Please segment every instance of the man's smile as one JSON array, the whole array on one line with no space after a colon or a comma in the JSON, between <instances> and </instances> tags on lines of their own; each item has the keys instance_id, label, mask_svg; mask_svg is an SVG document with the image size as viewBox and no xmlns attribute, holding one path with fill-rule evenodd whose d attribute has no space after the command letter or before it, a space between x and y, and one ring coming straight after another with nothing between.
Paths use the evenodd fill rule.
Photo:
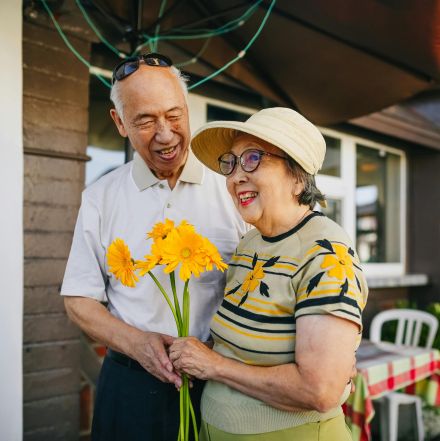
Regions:
<instances>
[{"instance_id":1,"label":"man's smile","mask_svg":"<svg viewBox=\"0 0 440 441\"><path fill-rule=\"evenodd\" d=\"M179 144L177 144L177 145L164 148L164 149L156 151L155 153L157 153L162 159L169 160L174 159L176 156Z\"/></svg>"}]
</instances>

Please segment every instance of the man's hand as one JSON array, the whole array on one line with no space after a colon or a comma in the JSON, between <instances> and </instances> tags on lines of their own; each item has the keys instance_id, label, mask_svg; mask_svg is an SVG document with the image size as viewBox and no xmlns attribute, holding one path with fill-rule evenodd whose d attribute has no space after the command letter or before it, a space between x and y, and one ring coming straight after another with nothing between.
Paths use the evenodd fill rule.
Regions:
<instances>
[{"instance_id":1,"label":"man's hand","mask_svg":"<svg viewBox=\"0 0 440 441\"><path fill-rule=\"evenodd\" d=\"M130 325L115 317L100 303L94 299L78 296L64 298L64 302L70 318L85 332L95 340L117 351L125 354L137 360L146 370L163 382L175 383L176 387L180 387L182 381L174 369L166 352L175 339L168 335L151 332L144 332Z\"/></svg>"},{"instance_id":2,"label":"man's hand","mask_svg":"<svg viewBox=\"0 0 440 441\"><path fill-rule=\"evenodd\" d=\"M180 376L175 372L172 364L168 356L167 350L169 346L171 346L175 338L171 336L163 334L151 332L145 332L139 340L135 344L133 348L133 357L150 373L160 380L164 382L174 383L176 387L180 387L182 383Z\"/></svg>"}]
</instances>

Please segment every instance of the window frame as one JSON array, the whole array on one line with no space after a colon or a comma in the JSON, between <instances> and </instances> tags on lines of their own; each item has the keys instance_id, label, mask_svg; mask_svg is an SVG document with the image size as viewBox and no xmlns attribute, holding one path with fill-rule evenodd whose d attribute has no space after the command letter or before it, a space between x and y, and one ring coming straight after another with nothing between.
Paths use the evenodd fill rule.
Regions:
<instances>
[{"instance_id":1,"label":"window frame","mask_svg":"<svg viewBox=\"0 0 440 441\"><path fill-rule=\"evenodd\" d=\"M318 127L323 134L341 139L341 176L337 177L321 175L317 175L317 183L321 188L325 189L325 194L331 198L334 197L332 192L335 188L342 187L344 192L342 198L342 226L346 231L357 248L356 225L356 204L355 200L356 184L356 161L357 145L361 145L365 147L394 154L400 157L400 234L400 262L362 263L363 270L368 277L379 277L400 276L406 274L407 251L406 253L407 219L406 212L407 196L407 157L405 151L358 136L347 134L323 127ZM340 195L341 191L334 193Z\"/></svg>"},{"instance_id":2,"label":"window frame","mask_svg":"<svg viewBox=\"0 0 440 441\"><path fill-rule=\"evenodd\" d=\"M207 123L208 105L212 105L226 109L251 115L259 110L258 108L248 107L227 102L217 99L195 94L196 93L188 93L188 102L190 121L190 125L192 134L205 123Z\"/></svg>"}]
</instances>

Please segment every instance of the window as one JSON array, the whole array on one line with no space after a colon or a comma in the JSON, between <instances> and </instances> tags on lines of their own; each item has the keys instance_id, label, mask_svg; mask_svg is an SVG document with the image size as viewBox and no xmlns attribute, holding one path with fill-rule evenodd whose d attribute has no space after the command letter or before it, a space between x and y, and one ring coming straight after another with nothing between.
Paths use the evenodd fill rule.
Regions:
<instances>
[{"instance_id":1,"label":"window","mask_svg":"<svg viewBox=\"0 0 440 441\"><path fill-rule=\"evenodd\" d=\"M215 99L209 98L191 93L189 93L188 98L190 121L190 126L193 133L201 126L207 122L223 120L229 120L244 121L249 118L249 116L257 111L257 109L231 104Z\"/></svg>"},{"instance_id":2,"label":"window","mask_svg":"<svg viewBox=\"0 0 440 441\"><path fill-rule=\"evenodd\" d=\"M342 225L342 202L340 199L336 199L328 198L327 196L326 201L327 206L325 207L321 207L320 210L328 217L333 220L340 225Z\"/></svg>"},{"instance_id":3,"label":"window","mask_svg":"<svg viewBox=\"0 0 440 441\"><path fill-rule=\"evenodd\" d=\"M120 136L113 121L110 116L109 111L111 107L109 100L109 91L93 74L90 78L89 122L87 155L92 158L86 165L86 186L94 182L102 176L111 171L125 162L124 138Z\"/></svg>"},{"instance_id":4,"label":"window","mask_svg":"<svg viewBox=\"0 0 440 441\"><path fill-rule=\"evenodd\" d=\"M381 150L372 149L361 145L357 145L356 204L356 231L358 252L362 262L400 262L400 166L400 157L395 154Z\"/></svg>"},{"instance_id":5,"label":"window","mask_svg":"<svg viewBox=\"0 0 440 441\"><path fill-rule=\"evenodd\" d=\"M406 176L405 172L406 162L404 152L393 148L326 129L321 129L325 136L327 147L326 159L317 177L318 186L327 198L327 208L321 209L326 215L344 227L355 243L359 257L368 276L387 276L404 274L405 266L405 200Z\"/></svg>"},{"instance_id":6,"label":"window","mask_svg":"<svg viewBox=\"0 0 440 441\"><path fill-rule=\"evenodd\" d=\"M341 140L337 138L325 135L324 136L326 143L326 154L324 162L320 173L324 175L340 177L341 175Z\"/></svg>"},{"instance_id":7,"label":"window","mask_svg":"<svg viewBox=\"0 0 440 441\"><path fill-rule=\"evenodd\" d=\"M250 115L246 113L236 110L228 108L221 107L211 104L207 104L207 122L225 120L232 120L244 122L248 119Z\"/></svg>"}]
</instances>

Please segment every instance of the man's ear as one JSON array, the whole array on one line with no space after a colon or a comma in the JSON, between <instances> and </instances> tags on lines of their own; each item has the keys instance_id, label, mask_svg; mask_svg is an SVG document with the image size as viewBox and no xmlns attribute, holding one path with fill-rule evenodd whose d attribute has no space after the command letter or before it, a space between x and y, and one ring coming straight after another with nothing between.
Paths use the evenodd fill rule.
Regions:
<instances>
[{"instance_id":1,"label":"man's ear","mask_svg":"<svg viewBox=\"0 0 440 441\"><path fill-rule=\"evenodd\" d=\"M123 137L127 137L128 136L123 122L116 110L117 109L112 108L111 110L110 108L110 113L111 117L115 123L120 135Z\"/></svg>"}]
</instances>

